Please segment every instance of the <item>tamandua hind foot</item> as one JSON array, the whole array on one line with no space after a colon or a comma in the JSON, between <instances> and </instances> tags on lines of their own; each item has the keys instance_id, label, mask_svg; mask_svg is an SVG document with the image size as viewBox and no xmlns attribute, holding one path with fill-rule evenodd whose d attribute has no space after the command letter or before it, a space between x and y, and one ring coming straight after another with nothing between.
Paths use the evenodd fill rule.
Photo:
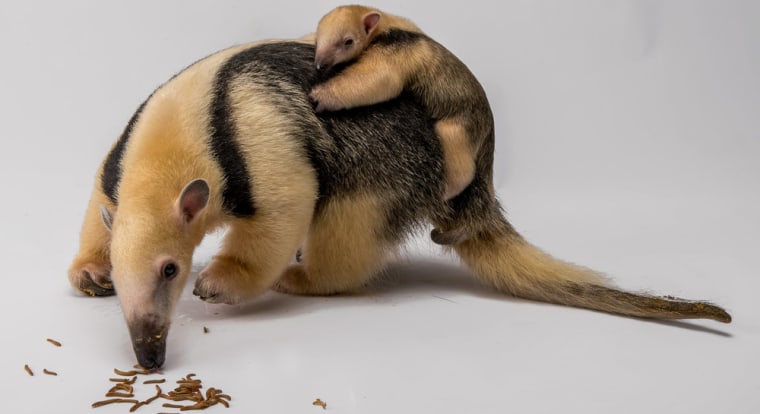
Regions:
<instances>
[{"instance_id":1,"label":"tamandua hind foot","mask_svg":"<svg viewBox=\"0 0 760 414\"><path fill-rule=\"evenodd\" d=\"M289 266L278 281L273 285L272 289L278 292L295 295L310 296L318 296L335 294L340 292L335 291L310 280L303 265L298 264Z\"/></svg>"}]
</instances>

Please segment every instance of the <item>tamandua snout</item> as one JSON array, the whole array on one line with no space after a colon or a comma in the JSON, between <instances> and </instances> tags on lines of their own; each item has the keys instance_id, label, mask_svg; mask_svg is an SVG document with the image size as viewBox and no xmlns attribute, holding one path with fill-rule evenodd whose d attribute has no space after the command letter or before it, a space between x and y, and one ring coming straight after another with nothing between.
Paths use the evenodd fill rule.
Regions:
<instances>
[{"instance_id":1,"label":"tamandua snout","mask_svg":"<svg viewBox=\"0 0 760 414\"><path fill-rule=\"evenodd\" d=\"M425 221L444 229L465 227L474 230L470 237L451 246L476 276L499 291L525 298L645 318L707 318L728 323L732 318L720 307L707 303L629 293L612 288L599 273L555 259L525 241L504 218L492 187L493 139L486 139L472 183L454 199L444 200L444 154L435 130L435 122L413 96L406 94L382 104L316 116L307 95L313 86L325 80L313 66L314 46L305 42L270 42L234 46L194 63L161 86L139 107L99 168L82 228L79 251L68 272L72 286L92 296L118 295L138 362L147 369L164 365L166 342L175 305L190 273L193 252L206 234L224 225L228 229L219 252L197 278L194 293L208 302L240 303L272 288L292 294L324 295L358 290L379 273L397 248ZM290 264L299 247L303 253L301 263Z\"/></svg>"}]
</instances>

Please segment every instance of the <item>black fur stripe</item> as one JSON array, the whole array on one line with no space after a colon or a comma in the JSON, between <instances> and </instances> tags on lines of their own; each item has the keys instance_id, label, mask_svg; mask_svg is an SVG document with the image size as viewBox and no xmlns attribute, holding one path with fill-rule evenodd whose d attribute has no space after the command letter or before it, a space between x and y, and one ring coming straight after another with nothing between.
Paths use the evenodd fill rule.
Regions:
<instances>
[{"instance_id":1,"label":"black fur stripe","mask_svg":"<svg viewBox=\"0 0 760 414\"><path fill-rule=\"evenodd\" d=\"M101 177L101 184L103 193L110 199L112 203L118 204L118 188L122 173L122 169L121 162L129 139L132 133L133 129L146 105L148 99L141 104L133 115L119 138L109 153L105 161Z\"/></svg>"},{"instance_id":2,"label":"black fur stripe","mask_svg":"<svg viewBox=\"0 0 760 414\"><path fill-rule=\"evenodd\" d=\"M229 213L237 217L250 217L256 212L252 197L251 183L245 160L242 155L237 140L237 133L233 116L233 110L229 102L229 83L240 71L239 63L235 56L220 69L216 76L211 108L210 131L210 149L224 176L225 184L222 192L223 202L223 208Z\"/></svg>"},{"instance_id":3,"label":"black fur stripe","mask_svg":"<svg viewBox=\"0 0 760 414\"><path fill-rule=\"evenodd\" d=\"M241 138L235 128L234 110L229 102L230 84L235 78L244 78L246 83L255 83L261 87L270 91L273 99L280 99L283 110L298 111L289 104L294 100L303 99L313 83L317 74L313 67L313 46L295 43L279 43L258 45L242 51L231 57L220 69L216 75L210 111L210 149L225 178L225 186L222 192L224 210L237 217L251 217L256 211L250 174L238 143ZM302 129L304 138L313 135L314 125L306 121L311 113L293 117L293 129ZM289 87L298 86L303 88L301 93L294 93Z\"/></svg>"},{"instance_id":4,"label":"black fur stripe","mask_svg":"<svg viewBox=\"0 0 760 414\"><path fill-rule=\"evenodd\" d=\"M394 46L394 47L406 45L416 42L421 39L426 37L424 34L397 29L392 29L390 30L379 34L372 40L371 44L375 44L387 46Z\"/></svg>"}]
</instances>

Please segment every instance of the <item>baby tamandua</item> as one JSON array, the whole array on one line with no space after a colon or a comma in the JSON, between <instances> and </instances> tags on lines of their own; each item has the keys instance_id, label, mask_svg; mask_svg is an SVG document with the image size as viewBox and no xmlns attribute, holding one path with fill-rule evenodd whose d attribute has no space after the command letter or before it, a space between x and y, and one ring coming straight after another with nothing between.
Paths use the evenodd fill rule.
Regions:
<instances>
[{"instance_id":1,"label":"baby tamandua","mask_svg":"<svg viewBox=\"0 0 760 414\"><path fill-rule=\"evenodd\" d=\"M443 148L446 179L444 199L449 200L462 192L479 172L477 161L484 142L493 139L493 117L483 88L464 63L444 47L426 35L409 20L368 7L352 5L338 7L320 19L316 35L315 63L318 69L328 69L337 64L355 61L327 81L313 88L309 96L317 104L316 111L332 111L380 103L399 96L405 90L411 92L426 108L428 114L436 120L435 130Z\"/></svg>"}]
</instances>

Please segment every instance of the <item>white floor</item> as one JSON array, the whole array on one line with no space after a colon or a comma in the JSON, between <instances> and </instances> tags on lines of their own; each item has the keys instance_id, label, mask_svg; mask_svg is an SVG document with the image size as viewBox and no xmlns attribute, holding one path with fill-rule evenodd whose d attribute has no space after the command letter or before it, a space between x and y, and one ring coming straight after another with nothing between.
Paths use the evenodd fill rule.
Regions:
<instances>
[{"instance_id":1,"label":"white floor","mask_svg":"<svg viewBox=\"0 0 760 414\"><path fill-rule=\"evenodd\" d=\"M622 288L713 301L728 308L735 320L729 326L710 321L652 322L507 298L477 285L465 270L420 235L401 260L361 296L305 298L270 293L245 306L206 305L185 290L170 333L165 376L171 382L190 372L233 396L230 409L211 407L211 413L320 413L311 402L320 397L331 413L760 413L760 284L756 262L760 246L760 59L759 6L750 2L521 2L495 7L475 1L465 13L456 6L378 2L377 6L411 17L470 64L490 94L499 131L496 176L499 193L513 223L528 239L555 255L609 273ZM116 5L94 1L4 6L0 13L0 48L6 56L0 66L0 246L6 294L0 302L2 411L17 413L66 412L126 413L129 405L89 408L109 387L114 368L129 369L135 362L117 300L85 298L70 290L64 273L76 250L80 222L97 165L140 101L176 70L214 50L254 38L295 37L307 32L333 4L231 4L224 10L210 2L132 2ZM212 235L196 253L198 270L212 257L219 235ZM137 413L176 412L153 404ZM153 390L143 385L137 397L149 397ZM60 349L46 342L46 337L61 341ZM32 378L23 371L26 363L36 372ZM42 374L43 368L58 372L57 377Z\"/></svg>"}]
</instances>

